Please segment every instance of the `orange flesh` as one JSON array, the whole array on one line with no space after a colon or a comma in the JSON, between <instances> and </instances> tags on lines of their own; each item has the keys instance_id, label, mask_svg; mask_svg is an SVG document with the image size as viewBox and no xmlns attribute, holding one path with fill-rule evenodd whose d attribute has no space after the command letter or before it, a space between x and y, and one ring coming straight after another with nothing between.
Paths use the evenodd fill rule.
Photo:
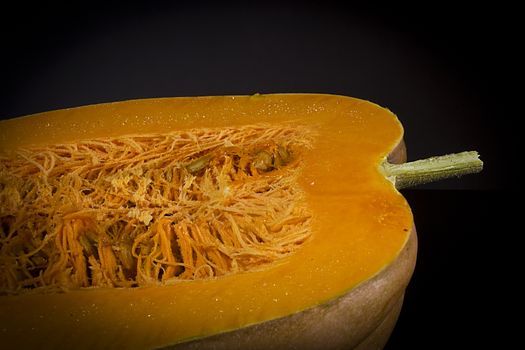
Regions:
<instances>
[{"instance_id":1,"label":"orange flesh","mask_svg":"<svg viewBox=\"0 0 525 350\"><path fill-rule=\"evenodd\" d=\"M313 215L313 237L294 254L263 270L227 276L211 280L183 282L170 286L127 289L85 289L61 294L0 296L0 331L2 345L25 347L47 346L61 348L117 347L122 348L154 348L230 330L284 316L315 306L344 294L360 283L375 275L396 258L406 242L413 223L411 211L405 200L382 175L378 167L402 137L402 126L392 113L371 103L352 98L329 95L277 95L154 99L88 106L45 113L1 122L0 150L26 145L58 143L98 137L143 133L159 133L201 127L228 127L259 123L296 122L313 126L318 134L313 150L304 154L304 170L300 182Z\"/></svg>"}]
</instances>

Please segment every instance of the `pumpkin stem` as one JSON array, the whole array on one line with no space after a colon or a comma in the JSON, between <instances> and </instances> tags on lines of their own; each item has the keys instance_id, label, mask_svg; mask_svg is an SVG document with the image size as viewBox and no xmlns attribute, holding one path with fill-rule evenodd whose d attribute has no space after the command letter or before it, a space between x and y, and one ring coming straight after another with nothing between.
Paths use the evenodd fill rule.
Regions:
<instances>
[{"instance_id":1,"label":"pumpkin stem","mask_svg":"<svg viewBox=\"0 0 525 350\"><path fill-rule=\"evenodd\" d=\"M382 165L386 175L394 184L397 189L401 189L444 179L455 176L457 177L468 174L480 172L483 167L483 163L479 158L479 154L475 151L469 151L458 153L445 155L399 164L393 164L386 162Z\"/></svg>"}]
</instances>

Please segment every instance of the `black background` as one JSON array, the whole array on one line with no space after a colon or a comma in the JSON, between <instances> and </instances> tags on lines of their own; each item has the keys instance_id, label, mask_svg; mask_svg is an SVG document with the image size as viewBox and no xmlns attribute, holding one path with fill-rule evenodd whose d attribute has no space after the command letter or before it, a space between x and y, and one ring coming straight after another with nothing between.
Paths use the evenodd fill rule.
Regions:
<instances>
[{"instance_id":1,"label":"black background","mask_svg":"<svg viewBox=\"0 0 525 350\"><path fill-rule=\"evenodd\" d=\"M400 3L359 5L329 1L309 2L264 1L251 4L247 2L190 3L170 2L112 4L91 2L70 7L62 5L17 5L2 13L2 73L0 117L4 119L54 109L134 98L288 92L311 92L347 95L373 101L396 112L405 127L405 136L410 160L465 150L479 150L486 167L481 174L453 179L403 192L413 208L420 239L418 266L407 292L405 307L387 348L441 348L458 342L466 347L502 338L496 329L503 324L500 318L502 283L511 257L509 239L502 240L511 228L509 199L521 191L518 181L518 166L509 162L517 159L521 73L519 69L518 10L503 3L460 7L458 3L434 2L406 5Z\"/></svg>"}]
</instances>

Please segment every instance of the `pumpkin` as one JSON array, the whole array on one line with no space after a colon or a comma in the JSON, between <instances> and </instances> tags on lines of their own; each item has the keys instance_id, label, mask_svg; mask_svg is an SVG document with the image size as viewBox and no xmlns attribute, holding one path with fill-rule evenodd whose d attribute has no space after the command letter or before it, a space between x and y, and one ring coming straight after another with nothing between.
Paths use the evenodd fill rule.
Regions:
<instances>
[{"instance_id":1,"label":"pumpkin","mask_svg":"<svg viewBox=\"0 0 525 350\"><path fill-rule=\"evenodd\" d=\"M308 94L273 94L269 95L145 99L93 105L47 112L0 122L1 260L0 330L2 345L10 348L91 348L147 349L158 348L251 348L357 349L382 348L394 326L416 261L417 240L411 209L395 186L395 164L406 160L402 126L393 113L373 103L344 96Z\"/></svg>"}]
</instances>

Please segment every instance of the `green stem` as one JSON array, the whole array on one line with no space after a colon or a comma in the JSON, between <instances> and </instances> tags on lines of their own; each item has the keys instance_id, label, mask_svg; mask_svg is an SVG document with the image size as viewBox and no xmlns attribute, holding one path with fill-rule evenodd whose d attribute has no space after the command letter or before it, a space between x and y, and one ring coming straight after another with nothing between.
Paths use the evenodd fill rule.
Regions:
<instances>
[{"instance_id":1,"label":"green stem","mask_svg":"<svg viewBox=\"0 0 525 350\"><path fill-rule=\"evenodd\" d=\"M453 177L457 177L468 174L480 172L483 167L483 163L479 158L479 154L473 151L459 153L440 156L399 164L393 164L386 162L382 165L387 177L392 181L397 189L401 189Z\"/></svg>"}]
</instances>

